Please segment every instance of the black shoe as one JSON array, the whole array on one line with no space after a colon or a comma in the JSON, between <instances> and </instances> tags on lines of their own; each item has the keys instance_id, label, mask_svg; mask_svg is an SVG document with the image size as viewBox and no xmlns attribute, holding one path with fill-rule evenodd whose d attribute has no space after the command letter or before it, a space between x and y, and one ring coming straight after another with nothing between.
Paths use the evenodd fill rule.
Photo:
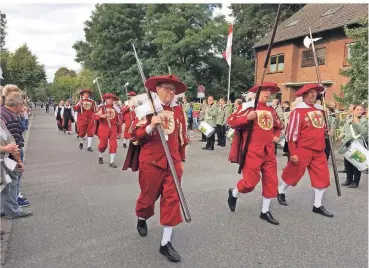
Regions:
<instances>
[{"instance_id":1,"label":"black shoe","mask_svg":"<svg viewBox=\"0 0 369 268\"><path fill-rule=\"evenodd\" d=\"M159 252L165 256L166 256L169 261L174 262L179 262L181 259L180 255L179 255L173 247L171 243L172 242L168 242L165 246L160 246Z\"/></svg>"},{"instance_id":2,"label":"black shoe","mask_svg":"<svg viewBox=\"0 0 369 268\"><path fill-rule=\"evenodd\" d=\"M346 170L345 169L343 170L338 171L338 173L346 173Z\"/></svg>"},{"instance_id":3,"label":"black shoe","mask_svg":"<svg viewBox=\"0 0 369 268\"><path fill-rule=\"evenodd\" d=\"M266 213L261 212L260 217L261 219L265 220L270 223L275 225L279 225L279 222L275 219L273 217L271 213L269 212L271 211L267 211Z\"/></svg>"},{"instance_id":4,"label":"black shoe","mask_svg":"<svg viewBox=\"0 0 369 268\"><path fill-rule=\"evenodd\" d=\"M334 215L326 210L324 207L325 206L319 206L321 207L317 208L314 206L313 205L313 210L311 210L315 213L317 213L327 217L333 217Z\"/></svg>"},{"instance_id":5,"label":"black shoe","mask_svg":"<svg viewBox=\"0 0 369 268\"><path fill-rule=\"evenodd\" d=\"M353 182L346 187L348 188L357 188L360 186L355 182Z\"/></svg>"},{"instance_id":6,"label":"black shoe","mask_svg":"<svg viewBox=\"0 0 369 268\"><path fill-rule=\"evenodd\" d=\"M83 148L83 143L80 143L79 146L80 150L84 149Z\"/></svg>"},{"instance_id":7,"label":"black shoe","mask_svg":"<svg viewBox=\"0 0 369 268\"><path fill-rule=\"evenodd\" d=\"M146 236L148 231L147 232L147 227L146 220L138 219L137 226L137 230L139 234L141 237L145 237Z\"/></svg>"},{"instance_id":8,"label":"black shoe","mask_svg":"<svg viewBox=\"0 0 369 268\"><path fill-rule=\"evenodd\" d=\"M123 148L127 148L127 146L124 142L123 147Z\"/></svg>"},{"instance_id":9,"label":"black shoe","mask_svg":"<svg viewBox=\"0 0 369 268\"><path fill-rule=\"evenodd\" d=\"M98 163L101 164L103 164L103 158L101 157L99 157Z\"/></svg>"},{"instance_id":10,"label":"black shoe","mask_svg":"<svg viewBox=\"0 0 369 268\"><path fill-rule=\"evenodd\" d=\"M278 192L277 198L278 202L282 205L287 206L287 203L285 198L285 194L279 194Z\"/></svg>"},{"instance_id":11,"label":"black shoe","mask_svg":"<svg viewBox=\"0 0 369 268\"><path fill-rule=\"evenodd\" d=\"M88 147L87 151L92 152L93 152L92 148L90 147Z\"/></svg>"},{"instance_id":12,"label":"black shoe","mask_svg":"<svg viewBox=\"0 0 369 268\"><path fill-rule=\"evenodd\" d=\"M221 145L220 146L220 147L224 147L227 146L223 144Z\"/></svg>"},{"instance_id":13,"label":"black shoe","mask_svg":"<svg viewBox=\"0 0 369 268\"><path fill-rule=\"evenodd\" d=\"M235 210L237 199L238 198L233 197L233 188L230 188L229 191L228 204L231 211L234 212Z\"/></svg>"},{"instance_id":14,"label":"black shoe","mask_svg":"<svg viewBox=\"0 0 369 268\"><path fill-rule=\"evenodd\" d=\"M112 164L111 162L109 166L113 168L117 168L117 165L113 162Z\"/></svg>"},{"instance_id":15,"label":"black shoe","mask_svg":"<svg viewBox=\"0 0 369 268\"><path fill-rule=\"evenodd\" d=\"M206 140L201 140L203 139L199 140L199 142L206 142Z\"/></svg>"},{"instance_id":16,"label":"black shoe","mask_svg":"<svg viewBox=\"0 0 369 268\"><path fill-rule=\"evenodd\" d=\"M346 180L345 182L340 185L342 186L348 186L353 182Z\"/></svg>"},{"instance_id":17,"label":"black shoe","mask_svg":"<svg viewBox=\"0 0 369 268\"><path fill-rule=\"evenodd\" d=\"M214 148L212 147L205 147L201 149L205 150L214 150Z\"/></svg>"}]
</instances>

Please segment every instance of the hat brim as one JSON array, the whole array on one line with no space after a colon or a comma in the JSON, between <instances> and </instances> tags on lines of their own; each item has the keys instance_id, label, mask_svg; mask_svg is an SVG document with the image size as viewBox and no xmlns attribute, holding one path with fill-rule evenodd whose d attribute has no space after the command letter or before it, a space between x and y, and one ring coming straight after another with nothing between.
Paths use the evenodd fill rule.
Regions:
<instances>
[{"instance_id":1,"label":"hat brim","mask_svg":"<svg viewBox=\"0 0 369 268\"><path fill-rule=\"evenodd\" d=\"M89 90L82 90L80 93L80 95L82 95L87 92L87 93L91 94L91 91Z\"/></svg>"},{"instance_id":2,"label":"hat brim","mask_svg":"<svg viewBox=\"0 0 369 268\"><path fill-rule=\"evenodd\" d=\"M111 99L113 99L113 101L119 101L119 98L115 96L109 96L107 97L103 97L104 100Z\"/></svg>"},{"instance_id":3,"label":"hat brim","mask_svg":"<svg viewBox=\"0 0 369 268\"><path fill-rule=\"evenodd\" d=\"M186 85L183 83L179 81L173 81L172 79L166 78L150 78L150 79L146 81L145 85L147 89L148 89L152 92L157 92L156 88L159 83L169 83L175 85L176 89L176 90L175 94L178 95L185 92L187 89Z\"/></svg>"},{"instance_id":4,"label":"hat brim","mask_svg":"<svg viewBox=\"0 0 369 268\"><path fill-rule=\"evenodd\" d=\"M272 94L280 92L280 88L275 86L261 86L261 89L266 89L270 90L270 91ZM257 93L258 87L260 86L255 86L250 89L249 88L249 92Z\"/></svg>"},{"instance_id":5,"label":"hat brim","mask_svg":"<svg viewBox=\"0 0 369 268\"><path fill-rule=\"evenodd\" d=\"M313 89L314 89L319 93L323 92L326 89L322 86L319 86L310 88L302 89L301 91L301 89L296 92L295 95L296 97L300 97L305 93Z\"/></svg>"}]
</instances>

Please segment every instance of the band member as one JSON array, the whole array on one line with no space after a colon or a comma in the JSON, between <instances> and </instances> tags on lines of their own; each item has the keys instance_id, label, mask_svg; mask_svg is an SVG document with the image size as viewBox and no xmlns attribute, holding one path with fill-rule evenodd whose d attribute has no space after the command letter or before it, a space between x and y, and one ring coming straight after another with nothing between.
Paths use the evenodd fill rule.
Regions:
<instances>
[{"instance_id":1,"label":"band member","mask_svg":"<svg viewBox=\"0 0 369 268\"><path fill-rule=\"evenodd\" d=\"M95 127L94 116L96 112L96 102L89 98L91 92L89 89L85 89L80 92L80 94L82 97L80 101L74 106L74 110L78 112L78 122L77 120L78 128L78 135L80 138L80 142L79 147L82 151L83 147L83 140L87 133L88 151L93 152L92 147L91 149L93 134L94 136Z\"/></svg>"},{"instance_id":2,"label":"band member","mask_svg":"<svg viewBox=\"0 0 369 268\"><path fill-rule=\"evenodd\" d=\"M122 112L123 118L123 122L125 126L123 136L123 147L125 148L127 147L126 142L131 138L131 134L129 133L129 129L134 118L134 108L136 107L130 107L129 103L132 98L132 97L136 96L136 92L132 91L128 93L128 100L123 108L121 114Z\"/></svg>"},{"instance_id":3,"label":"band member","mask_svg":"<svg viewBox=\"0 0 369 268\"><path fill-rule=\"evenodd\" d=\"M70 104L70 100L66 100L63 113L63 119L64 133L68 132L69 136L71 134L72 128L72 123L74 123L74 112L72 107Z\"/></svg>"},{"instance_id":4,"label":"band member","mask_svg":"<svg viewBox=\"0 0 369 268\"><path fill-rule=\"evenodd\" d=\"M62 118L64 110L64 102L62 99L59 104L55 110L55 115L57 122L57 126L59 130L63 130L63 120Z\"/></svg>"},{"instance_id":5,"label":"band member","mask_svg":"<svg viewBox=\"0 0 369 268\"><path fill-rule=\"evenodd\" d=\"M100 120L97 129L97 134L99 138L100 142L98 146L99 154L99 164L103 164L103 154L108 146L109 142L110 167L117 168L117 166L114 162L115 155L117 150L117 141L118 115L120 112L119 107L114 107L113 101L119 100L114 94L110 93L103 94L103 100L105 100L106 105L100 104L97 112L95 115L95 120Z\"/></svg>"},{"instance_id":6,"label":"band member","mask_svg":"<svg viewBox=\"0 0 369 268\"><path fill-rule=\"evenodd\" d=\"M327 133L327 129L324 120L324 116L322 111L313 106L317 96L317 92L324 92L324 87L318 84L306 84L295 93L297 97L302 96L303 102L299 103L291 113L289 120L288 127L286 131L286 138L290 155L288 163L282 174L282 183L279 188L278 200L281 205L287 206L285 195L286 191L289 186L295 186L303 176L307 167L310 176L312 188L314 186L315 200L313 207L313 212L329 217L333 217L333 214L327 211L322 204L322 197L325 189L330 185L328 165L326 156L324 152L325 146L325 137Z\"/></svg>"},{"instance_id":7,"label":"band member","mask_svg":"<svg viewBox=\"0 0 369 268\"><path fill-rule=\"evenodd\" d=\"M242 170L242 179L239 180L235 188L229 188L228 204L231 211L235 211L237 199L239 193L247 193L252 192L260 180L260 172L261 174L263 203L260 218L272 224L278 225L279 223L272 215L269 209L271 199L277 197L278 180L277 175L277 164L276 157L274 153L274 144L278 141L282 127L283 127L274 109L266 104L272 94L279 92L279 88L276 83L268 82L264 82L261 86L261 90L256 110L253 110L254 105L254 101L246 103L239 112L230 116L228 120L229 126L238 130L243 129L242 139L237 150L243 150L247 135L247 129L251 121L254 120L254 125L251 138L246 156L245 163ZM236 157L237 162L241 154L241 151L232 152ZM255 93L258 88L257 84L248 91Z\"/></svg>"},{"instance_id":8,"label":"band member","mask_svg":"<svg viewBox=\"0 0 369 268\"><path fill-rule=\"evenodd\" d=\"M141 192L138 198L136 206L136 214L138 218L137 226L137 230L140 236L147 236L147 220L154 215L155 202L160 197L160 222L164 227L163 235L159 251L166 256L169 261L176 262L181 260L180 256L173 247L170 241L173 227L181 223L182 219L179 200L175 185L157 128L158 123L162 125L170 152L172 157L179 180L181 180L184 168L185 154L185 147L188 143L185 116L182 108L173 101L175 95L185 92L187 88L185 84L180 81L173 75L151 77L146 81L145 85L151 92L156 92L158 97L162 104L163 110L156 116L150 115L142 118L141 120L135 119L131 127L132 141L139 142L140 151L138 159L139 163L139 181ZM134 157L127 154L126 162L130 162L131 167L134 172L134 165L128 157ZM129 153L133 144L130 144Z\"/></svg>"},{"instance_id":9,"label":"band member","mask_svg":"<svg viewBox=\"0 0 369 268\"><path fill-rule=\"evenodd\" d=\"M213 96L209 96L207 101L207 105L205 109L205 120L211 127L216 128L216 120L218 112L218 108L214 101L214 100ZM206 140L206 146L201 149L205 150L214 150L215 138L215 133L212 133Z\"/></svg>"}]
</instances>

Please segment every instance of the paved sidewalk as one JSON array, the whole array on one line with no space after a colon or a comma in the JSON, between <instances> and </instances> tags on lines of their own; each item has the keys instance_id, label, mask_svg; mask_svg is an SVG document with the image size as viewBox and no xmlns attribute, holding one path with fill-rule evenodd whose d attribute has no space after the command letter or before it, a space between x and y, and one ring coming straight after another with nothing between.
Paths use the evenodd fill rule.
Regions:
<instances>
[{"instance_id":1,"label":"paved sidewalk","mask_svg":"<svg viewBox=\"0 0 369 268\"><path fill-rule=\"evenodd\" d=\"M94 153L78 150L78 142L75 135L68 136L57 130L54 116L38 110L33 122L27 153L26 171L23 180L22 189L32 205L33 217L14 221L9 241L5 268L93 268L184 267L188 268L249 267L253 268L276 267L291 267L358 268L367 267L368 239L367 223L368 219L368 184L364 175L359 189L342 188L342 197L337 197L333 179L332 185L327 191L323 201L326 208L336 215L333 219L312 213L313 194L308 177L304 177L298 186L289 190L287 196L289 207L282 207L273 200L271 207L273 214L280 222L280 226L273 226L259 219L261 204L261 185L252 193L240 197L235 214L231 213L227 205L227 192L229 187L233 187L241 176L237 174L237 166L227 162L229 147L204 152L196 134L187 152L186 168L183 180L183 189L193 220L190 224L184 223L175 228L172 242L183 258L180 264L169 263L158 251L162 233L157 210L155 216L148 221L149 235L142 239L136 232L135 202L139 192L137 173L120 171L126 151L119 141L119 151L116 158L119 169L113 169L108 166L108 155L105 154L105 165L98 165L97 140L93 144ZM278 156L278 176L286 163L286 157Z\"/></svg>"}]
</instances>

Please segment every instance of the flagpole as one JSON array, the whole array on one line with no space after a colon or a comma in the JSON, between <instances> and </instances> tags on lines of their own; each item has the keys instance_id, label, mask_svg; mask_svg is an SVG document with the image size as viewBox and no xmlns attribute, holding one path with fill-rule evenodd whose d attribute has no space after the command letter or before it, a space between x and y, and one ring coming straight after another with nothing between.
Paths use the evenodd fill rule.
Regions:
<instances>
[{"instance_id":1,"label":"flagpole","mask_svg":"<svg viewBox=\"0 0 369 268\"><path fill-rule=\"evenodd\" d=\"M227 99L229 102L230 98L230 87L231 73L231 63L229 66L228 82L228 92Z\"/></svg>"}]
</instances>

